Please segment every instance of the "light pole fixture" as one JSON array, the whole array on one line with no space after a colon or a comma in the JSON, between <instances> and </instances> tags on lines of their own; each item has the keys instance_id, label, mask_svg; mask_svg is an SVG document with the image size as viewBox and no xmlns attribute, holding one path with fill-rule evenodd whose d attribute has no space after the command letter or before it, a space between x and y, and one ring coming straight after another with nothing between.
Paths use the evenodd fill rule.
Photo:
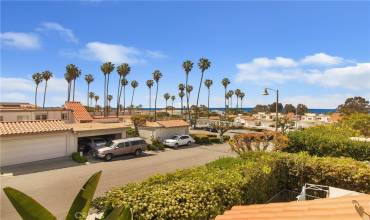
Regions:
<instances>
[{"instance_id":1,"label":"light pole fixture","mask_svg":"<svg viewBox=\"0 0 370 220\"><path fill-rule=\"evenodd\" d=\"M278 112L279 96L279 90L277 89L265 88L263 93L261 94L264 95L269 95L269 91L268 93L269 89L270 91L274 91L276 94L276 115L275 122L276 120L275 126L275 130L277 133L278 129L278 120L279 120L278 116Z\"/></svg>"}]
</instances>

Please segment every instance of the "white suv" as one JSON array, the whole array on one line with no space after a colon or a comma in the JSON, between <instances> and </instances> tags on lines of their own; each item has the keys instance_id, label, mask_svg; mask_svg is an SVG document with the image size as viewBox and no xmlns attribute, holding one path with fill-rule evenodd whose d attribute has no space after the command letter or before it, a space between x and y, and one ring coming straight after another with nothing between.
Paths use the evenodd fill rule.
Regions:
<instances>
[{"instance_id":1,"label":"white suv","mask_svg":"<svg viewBox=\"0 0 370 220\"><path fill-rule=\"evenodd\" d=\"M169 139L165 139L163 142L164 145L167 146L176 148L183 145L192 145L190 144L195 143L195 141L191 136L187 135L175 135Z\"/></svg>"}]
</instances>

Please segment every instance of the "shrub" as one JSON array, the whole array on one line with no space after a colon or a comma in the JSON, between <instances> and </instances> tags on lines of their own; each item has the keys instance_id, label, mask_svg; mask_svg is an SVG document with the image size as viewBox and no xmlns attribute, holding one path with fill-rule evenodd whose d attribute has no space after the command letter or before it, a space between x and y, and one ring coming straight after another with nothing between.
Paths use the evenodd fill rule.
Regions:
<instances>
[{"instance_id":1,"label":"shrub","mask_svg":"<svg viewBox=\"0 0 370 220\"><path fill-rule=\"evenodd\" d=\"M150 150L164 150L165 147L164 146L160 140L158 139L151 139L151 144L148 145L147 149Z\"/></svg>"},{"instance_id":2,"label":"shrub","mask_svg":"<svg viewBox=\"0 0 370 220\"><path fill-rule=\"evenodd\" d=\"M338 157L340 156L351 157L357 160L370 160L370 142L364 142L351 140L348 138L356 133L350 129L346 129L342 127L332 125L326 126L317 126L309 128L299 131L295 131L288 133L289 142L288 147L283 150L289 152L294 152L307 151L310 155L325 156L331 156Z\"/></svg>"},{"instance_id":3,"label":"shrub","mask_svg":"<svg viewBox=\"0 0 370 220\"><path fill-rule=\"evenodd\" d=\"M358 113L357 114L353 114L345 116L341 122L340 125L345 128L349 128L359 132L362 135L367 137L370 136L370 114Z\"/></svg>"},{"instance_id":4,"label":"shrub","mask_svg":"<svg viewBox=\"0 0 370 220\"><path fill-rule=\"evenodd\" d=\"M88 161L85 157L81 156L79 152L76 152L72 153L72 158L75 162L80 163L84 163Z\"/></svg>"},{"instance_id":5,"label":"shrub","mask_svg":"<svg viewBox=\"0 0 370 220\"><path fill-rule=\"evenodd\" d=\"M274 195L284 189L299 191L304 183L313 183L327 185L366 193L370 193L370 168L367 164L348 158L313 157L303 153L298 154L280 153L248 152L237 158L223 158L196 168L182 170L166 175L156 175L141 183L133 183L107 192L105 196L94 203L95 207L107 209L123 205L133 207L134 219L208 219L222 213L234 205L241 204L264 203Z\"/></svg>"},{"instance_id":6,"label":"shrub","mask_svg":"<svg viewBox=\"0 0 370 220\"><path fill-rule=\"evenodd\" d=\"M196 135L191 135L195 141L196 144L209 144L211 143L210 141L210 137L209 139L208 135L204 134L194 134Z\"/></svg>"},{"instance_id":7,"label":"shrub","mask_svg":"<svg viewBox=\"0 0 370 220\"><path fill-rule=\"evenodd\" d=\"M223 135L222 138L224 141L229 141L230 140L230 136L228 135Z\"/></svg>"},{"instance_id":8,"label":"shrub","mask_svg":"<svg viewBox=\"0 0 370 220\"><path fill-rule=\"evenodd\" d=\"M138 135L138 134L135 128L134 128L128 127L130 128L127 128L126 132L126 136L129 137L137 137Z\"/></svg>"},{"instance_id":9,"label":"shrub","mask_svg":"<svg viewBox=\"0 0 370 220\"><path fill-rule=\"evenodd\" d=\"M210 143L222 143L221 139L220 139L216 137L210 137L209 140Z\"/></svg>"}]
</instances>

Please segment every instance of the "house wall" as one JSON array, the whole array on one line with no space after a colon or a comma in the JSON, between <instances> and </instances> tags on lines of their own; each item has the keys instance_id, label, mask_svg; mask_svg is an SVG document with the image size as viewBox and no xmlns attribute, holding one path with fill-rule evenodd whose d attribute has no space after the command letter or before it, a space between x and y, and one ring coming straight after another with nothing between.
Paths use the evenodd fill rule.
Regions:
<instances>
[{"instance_id":1,"label":"house wall","mask_svg":"<svg viewBox=\"0 0 370 220\"><path fill-rule=\"evenodd\" d=\"M45 110L45 111L40 110L34 111L36 110L10 110L12 111L6 110L0 111L0 113L1 117L2 115L3 121L21 121L36 120L36 115L43 114L47 114L48 116L47 120L62 120L62 113L64 113L68 115L67 119L63 120L64 122L69 123L73 122L74 118L71 111L67 110L55 110L49 111ZM23 119L19 120L18 119L20 115Z\"/></svg>"},{"instance_id":2,"label":"house wall","mask_svg":"<svg viewBox=\"0 0 370 220\"><path fill-rule=\"evenodd\" d=\"M166 128L161 128L163 127L158 128L140 127L139 130L139 136L147 140L151 140L151 138L162 140L169 138L175 135L182 134L189 134L189 127L187 126L182 126L184 127Z\"/></svg>"},{"instance_id":3,"label":"house wall","mask_svg":"<svg viewBox=\"0 0 370 220\"><path fill-rule=\"evenodd\" d=\"M0 137L0 153L1 155L0 166L4 166L35 161L55 158L60 157L68 156L77 151L77 145L75 142L74 134L70 131L65 132L59 132L38 134L34 134Z\"/></svg>"}]
</instances>

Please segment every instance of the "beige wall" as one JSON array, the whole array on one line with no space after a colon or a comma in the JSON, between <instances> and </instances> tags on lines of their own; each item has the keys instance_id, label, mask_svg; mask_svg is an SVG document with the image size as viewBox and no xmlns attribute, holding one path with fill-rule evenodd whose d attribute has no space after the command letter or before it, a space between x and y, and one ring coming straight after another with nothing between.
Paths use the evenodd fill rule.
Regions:
<instances>
[{"instance_id":1,"label":"beige wall","mask_svg":"<svg viewBox=\"0 0 370 220\"><path fill-rule=\"evenodd\" d=\"M80 131L75 132L75 134L76 138L81 137L98 136L104 135L117 134L121 134L121 138L126 138L126 128L116 128L114 129L110 129L98 130Z\"/></svg>"},{"instance_id":2,"label":"beige wall","mask_svg":"<svg viewBox=\"0 0 370 220\"><path fill-rule=\"evenodd\" d=\"M148 140L149 140L153 137L155 139L159 139L161 140L172 137L172 136L180 134L180 135L185 134L189 134L189 127L187 126L183 126L185 127L167 128L149 128L143 127L139 128L139 136Z\"/></svg>"},{"instance_id":3,"label":"beige wall","mask_svg":"<svg viewBox=\"0 0 370 220\"><path fill-rule=\"evenodd\" d=\"M35 161L48 159L67 156L70 156L72 153L77 151L77 146L73 133L70 131L66 132L48 133L41 134L22 135L3 137L0 140L0 166L4 166Z\"/></svg>"},{"instance_id":4,"label":"beige wall","mask_svg":"<svg viewBox=\"0 0 370 220\"><path fill-rule=\"evenodd\" d=\"M38 111L30 110L22 110L16 111L2 110L4 111L0 111L0 115L3 117L3 121L17 121L18 116L22 116L23 117L23 121L30 120L36 120L36 115L41 114L47 114L48 116L48 120L62 120L62 113L66 113L68 114L68 118L67 120L63 120L64 122L69 123L73 122L73 118L74 118L71 111L67 110L58 110L48 111L36 110Z\"/></svg>"}]
</instances>

